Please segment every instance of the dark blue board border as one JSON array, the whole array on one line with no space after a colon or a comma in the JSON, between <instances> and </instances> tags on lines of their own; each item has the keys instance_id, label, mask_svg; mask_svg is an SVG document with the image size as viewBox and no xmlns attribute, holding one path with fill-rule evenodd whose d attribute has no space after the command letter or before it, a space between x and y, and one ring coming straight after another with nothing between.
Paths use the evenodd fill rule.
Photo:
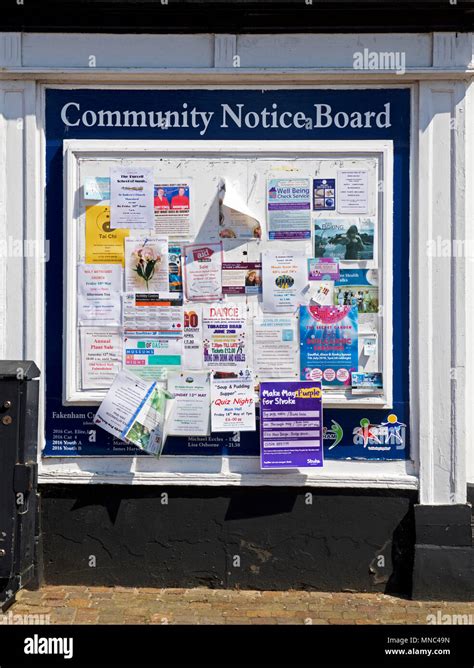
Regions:
<instances>
[{"instance_id":1,"label":"dark blue board border","mask_svg":"<svg viewBox=\"0 0 474 668\"><path fill-rule=\"evenodd\" d=\"M61 400L62 382L62 335L63 287L63 200L62 145L64 139L180 139L184 141L193 139L288 140L394 140L393 295L393 410L367 409L325 409L325 455L327 459L399 460L409 458L409 178L410 156L410 88L374 88L236 89L227 87L207 89L187 88L182 89L117 87L89 88L69 87L47 87L45 118L46 144L46 236L50 245L50 260L46 266L46 437L45 456L123 456L143 454L134 448L113 442L110 436L100 430L95 435L96 441L89 441L95 407L64 407ZM379 113L390 103L390 127L352 128L315 128L310 130L298 128L224 128L212 121L203 137L199 134L202 128L167 128L165 137L155 129L138 127L65 127L59 112L70 100L80 105L81 111L105 109L121 110L130 109L152 111L181 109L184 102L191 108L214 111L217 119L224 103L231 105L244 104L244 109L260 112L275 103L279 111L303 111L308 115L314 114L314 104L331 104L332 113L370 110ZM259 455L258 431L253 434L214 434L208 439L169 439L163 454L188 455ZM372 436L371 425L387 424L388 437ZM334 444L342 430L342 441ZM53 430L62 430L61 436Z\"/></svg>"}]
</instances>

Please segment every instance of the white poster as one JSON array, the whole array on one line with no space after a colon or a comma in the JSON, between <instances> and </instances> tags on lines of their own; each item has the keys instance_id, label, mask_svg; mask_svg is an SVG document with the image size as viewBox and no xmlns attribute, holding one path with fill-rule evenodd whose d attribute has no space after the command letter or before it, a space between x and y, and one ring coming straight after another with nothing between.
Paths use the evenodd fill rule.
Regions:
<instances>
[{"instance_id":1,"label":"white poster","mask_svg":"<svg viewBox=\"0 0 474 668\"><path fill-rule=\"evenodd\" d=\"M109 388L122 365L122 342L119 330L80 327L80 333L82 384L82 390Z\"/></svg>"},{"instance_id":2,"label":"white poster","mask_svg":"<svg viewBox=\"0 0 474 668\"><path fill-rule=\"evenodd\" d=\"M361 214L368 213L369 205L368 182L368 170L340 170L337 174L337 209L338 213L353 214Z\"/></svg>"},{"instance_id":3,"label":"white poster","mask_svg":"<svg viewBox=\"0 0 474 668\"><path fill-rule=\"evenodd\" d=\"M242 197L229 183L225 183L220 190L220 198L219 237L229 239L260 239L262 234L262 229L261 222L255 214L250 209Z\"/></svg>"},{"instance_id":4,"label":"white poster","mask_svg":"<svg viewBox=\"0 0 474 668\"><path fill-rule=\"evenodd\" d=\"M166 237L150 237L139 239L127 237L125 241L125 290L131 292L165 292L169 291L168 241Z\"/></svg>"},{"instance_id":5,"label":"white poster","mask_svg":"<svg viewBox=\"0 0 474 668\"><path fill-rule=\"evenodd\" d=\"M184 342L183 365L185 369L201 369L203 366L203 347L202 324L202 305L197 303L195 304L189 304L185 306L184 315Z\"/></svg>"},{"instance_id":6,"label":"white poster","mask_svg":"<svg viewBox=\"0 0 474 668\"><path fill-rule=\"evenodd\" d=\"M211 381L211 418L212 432L256 431L255 415L255 396L253 379L251 377L230 379L218 379L213 377Z\"/></svg>"},{"instance_id":7,"label":"white poster","mask_svg":"<svg viewBox=\"0 0 474 668\"><path fill-rule=\"evenodd\" d=\"M191 188L190 179L180 181L176 181L168 180L164 182L155 183L154 188L154 225L155 233L159 235L166 235L169 237L189 238L191 233Z\"/></svg>"},{"instance_id":8,"label":"white poster","mask_svg":"<svg viewBox=\"0 0 474 668\"><path fill-rule=\"evenodd\" d=\"M241 303L226 302L207 305L203 305L203 362L205 367L213 370L226 371L242 370L249 366L247 348L246 315L246 303Z\"/></svg>"},{"instance_id":9,"label":"white poster","mask_svg":"<svg viewBox=\"0 0 474 668\"><path fill-rule=\"evenodd\" d=\"M254 370L257 377L266 379L279 378L299 378L299 347L297 327L297 321L295 317L273 316L264 316L253 320L253 336Z\"/></svg>"},{"instance_id":10,"label":"white poster","mask_svg":"<svg viewBox=\"0 0 474 668\"><path fill-rule=\"evenodd\" d=\"M154 224L153 191L153 173L151 169L139 167L117 167L110 170L110 206L111 226L115 229L123 228L144 230L153 228Z\"/></svg>"},{"instance_id":11,"label":"white poster","mask_svg":"<svg viewBox=\"0 0 474 668\"><path fill-rule=\"evenodd\" d=\"M168 379L168 391L174 399L167 422L167 431L168 435L199 436L206 436L210 434L210 374L206 372L185 372L169 374Z\"/></svg>"},{"instance_id":12,"label":"white poster","mask_svg":"<svg viewBox=\"0 0 474 668\"><path fill-rule=\"evenodd\" d=\"M188 300L204 301L212 301L222 298L222 242L216 243L193 244L184 246L185 268L185 286L186 296Z\"/></svg>"},{"instance_id":13,"label":"white poster","mask_svg":"<svg viewBox=\"0 0 474 668\"><path fill-rule=\"evenodd\" d=\"M122 281L122 269L120 265L114 264L107 265L93 264L78 264L77 287L78 324L95 326L110 325L120 325L121 317L121 309L120 296Z\"/></svg>"},{"instance_id":14,"label":"white poster","mask_svg":"<svg viewBox=\"0 0 474 668\"><path fill-rule=\"evenodd\" d=\"M262 254L263 309L266 312L279 313L294 312L303 299L303 293L308 284L307 271L307 258L303 251L286 252L266 250Z\"/></svg>"}]
</instances>

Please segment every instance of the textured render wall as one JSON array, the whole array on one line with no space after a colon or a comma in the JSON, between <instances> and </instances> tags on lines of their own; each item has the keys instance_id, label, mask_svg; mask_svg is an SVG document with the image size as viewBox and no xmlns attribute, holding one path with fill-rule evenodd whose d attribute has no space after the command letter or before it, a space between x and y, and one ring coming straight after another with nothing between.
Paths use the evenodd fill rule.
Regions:
<instances>
[{"instance_id":1,"label":"textured render wall","mask_svg":"<svg viewBox=\"0 0 474 668\"><path fill-rule=\"evenodd\" d=\"M346 590L410 593L414 537L412 509L416 494L409 492L315 490L309 503L311 491L292 488L187 489L179 488L137 488L114 486L42 487L42 521L45 581L50 584L70 584L174 587L208 586L229 588Z\"/></svg>"}]
</instances>

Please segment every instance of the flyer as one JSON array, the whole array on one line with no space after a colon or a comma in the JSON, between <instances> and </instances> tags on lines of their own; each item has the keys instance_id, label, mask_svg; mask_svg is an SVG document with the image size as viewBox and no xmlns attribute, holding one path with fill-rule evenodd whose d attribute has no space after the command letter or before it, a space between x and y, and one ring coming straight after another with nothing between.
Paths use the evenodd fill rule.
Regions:
<instances>
[{"instance_id":1,"label":"flyer","mask_svg":"<svg viewBox=\"0 0 474 668\"><path fill-rule=\"evenodd\" d=\"M172 293L183 293L182 267L182 249L180 245L173 244L169 244L168 249L169 277L169 291Z\"/></svg>"},{"instance_id":2,"label":"flyer","mask_svg":"<svg viewBox=\"0 0 474 668\"><path fill-rule=\"evenodd\" d=\"M223 262L222 267L222 291L224 295L238 295L236 294L250 295L259 294L262 290L262 266L260 262Z\"/></svg>"},{"instance_id":3,"label":"flyer","mask_svg":"<svg viewBox=\"0 0 474 668\"><path fill-rule=\"evenodd\" d=\"M337 174L338 191L337 192L337 209L338 213L349 214L367 214L369 210L368 177L368 170L340 170Z\"/></svg>"},{"instance_id":4,"label":"flyer","mask_svg":"<svg viewBox=\"0 0 474 668\"><path fill-rule=\"evenodd\" d=\"M320 305L332 305L334 300L334 281L312 281L308 293L310 303Z\"/></svg>"},{"instance_id":5,"label":"flyer","mask_svg":"<svg viewBox=\"0 0 474 668\"><path fill-rule=\"evenodd\" d=\"M146 168L121 166L110 170L110 201L111 219L113 227L119 229L136 229L145 230L152 229L154 224L153 193L153 170Z\"/></svg>"},{"instance_id":6,"label":"flyer","mask_svg":"<svg viewBox=\"0 0 474 668\"><path fill-rule=\"evenodd\" d=\"M179 181L168 180L165 182L159 182L154 185L154 226L155 234L160 235L166 235L170 237L177 237L188 238L191 233L191 185L189 180Z\"/></svg>"},{"instance_id":7,"label":"flyer","mask_svg":"<svg viewBox=\"0 0 474 668\"><path fill-rule=\"evenodd\" d=\"M102 402L94 418L94 423L115 437L124 440L141 411L157 386L154 382L148 382L122 369L116 376L106 396Z\"/></svg>"},{"instance_id":8,"label":"flyer","mask_svg":"<svg viewBox=\"0 0 474 668\"><path fill-rule=\"evenodd\" d=\"M313 179L313 210L335 210L335 202L336 182L334 178L330 179L320 179Z\"/></svg>"},{"instance_id":9,"label":"flyer","mask_svg":"<svg viewBox=\"0 0 474 668\"><path fill-rule=\"evenodd\" d=\"M220 212L219 219L219 238L242 239L260 239L262 232L261 222L251 210L243 199L232 186L230 183L221 184L219 195Z\"/></svg>"},{"instance_id":10,"label":"flyer","mask_svg":"<svg viewBox=\"0 0 474 668\"><path fill-rule=\"evenodd\" d=\"M352 390L352 394L361 394L372 393L379 394L383 392L383 387L382 374L378 372L366 373L368 372L352 372L351 376Z\"/></svg>"},{"instance_id":11,"label":"flyer","mask_svg":"<svg viewBox=\"0 0 474 668\"><path fill-rule=\"evenodd\" d=\"M210 372L190 372L186 371L182 373L170 373L168 377L168 391L174 399L167 423L167 434L172 435L206 436L210 434Z\"/></svg>"},{"instance_id":12,"label":"flyer","mask_svg":"<svg viewBox=\"0 0 474 668\"><path fill-rule=\"evenodd\" d=\"M260 423L261 469L323 467L323 425L321 384L317 382L262 382L260 386Z\"/></svg>"},{"instance_id":13,"label":"flyer","mask_svg":"<svg viewBox=\"0 0 474 668\"><path fill-rule=\"evenodd\" d=\"M120 331L111 329L80 327L80 333L82 390L109 388L122 365L122 343Z\"/></svg>"},{"instance_id":14,"label":"flyer","mask_svg":"<svg viewBox=\"0 0 474 668\"><path fill-rule=\"evenodd\" d=\"M219 379L213 376L211 380L211 418L212 432L225 432L256 431L254 385L252 377L246 374L245 378L231 378Z\"/></svg>"},{"instance_id":15,"label":"flyer","mask_svg":"<svg viewBox=\"0 0 474 668\"><path fill-rule=\"evenodd\" d=\"M122 321L125 329L151 330L157 331L166 336L183 331L183 309L179 299L175 302L157 293L124 293L122 299L122 310L123 314Z\"/></svg>"},{"instance_id":16,"label":"flyer","mask_svg":"<svg viewBox=\"0 0 474 668\"><path fill-rule=\"evenodd\" d=\"M324 387L350 386L351 372L358 370L358 315L356 307L344 306L300 306L300 379L305 380L313 380L322 381Z\"/></svg>"},{"instance_id":17,"label":"flyer","mask_svg":"<svg viewBox=\"0 0 474 668\"><path fill-rule=\"evenodd\" d=\"M101 201L110 199L110 177L86 177L84 184L84 199L89 200L96 200Z\"/></svg>"},{"instance_id":18,"label":"flyer","mask_svg":"<svg viewBox=\"0 0 474 668\"><path fill-rule=\"evenodd\" d=\"M307 258L303 252L287 252L266 250L262 254L263 310L267 312L294 312L303 298L303 292L307 287Z\"/></svg>"},{"instance_id":19,"label":"flyer","mask_svg":"<svg viewBox=\"0 0 474 668\"><path fill-rule=\"evenodd\" d=\"M123 342L123 365L124 369L134 372L144 379L157 380L165 379L168 371L178 369L182 363L183 341L182 337L164 336L159 332L151 330L147 331L125 330Z\"/></svg>"},{"instance_id":20,"label":"flyer","mask_svg":"<svg viewBox=\"0 0 474 668\"><path fill-rule=\"evenodd\" d=\"M160 292L169 290L168 241L166 237L150 237L139 239L135 239L128 237L125 241L125 290L131 292Z\"/></svg>"},{"instance_id":21,"label":"flyer","mask_svg":"<svg viewBox=\"0 0 474 668\"><path fill-rule=\"evenodd\" d=\"M297 328L297 322L294 317L274 316L267 315L253 320L253 340L254 368L255 373L258 378L299 378L299 361L298 356L299 348Z\"/></svg>"},{"instance_id":22,"label":"flyer","mask_svg":"<svg viewBox=\"0 0 474 668\"><path fill-rule=\"evenodd\" d=\"M267 188L267 200L268 234L270 240L281 239L309 239L311 235L311 191L309 179L276 179L268 179Z\"/></svg>"},{"instance_id":23,"label":"flyer","mask_svg":"<svg viewBox=\"0 0 474 668\"><path fill-rule=\"evenodd\" d=\"M213 301L222 298L222 242L217 243L193 244L184 246L183 250L185 258L185 286L186 296L188 300L207 301Z\"/></svg>"},{"instance_id":24,"label":"flyer","mask_svg":"<svg viewBox=\"0 0 474 668\"><path fill-rule=\"evenodd\" d=\"M310 281L314 281L329 280L333 281L338 280L340 275L339 260L336 258L308 258L308 277Z\"/></svg>"},{"instance_id":25,"label":"flyer","mask_svg":"<svg viewBox=\"0 0 474 668\"><path fill-rule=\"evenodd\" d=\"M226 371L244 370L249 364L247 351L246 328L246 304L226 302L217 304L203 305L203 366L213 370Z\"/></svg>"},{"instance_id":26,"label":"flyer","mask_svg":"<svg viewBox=\"0 0 474 668\"><path fill-rule=\"evenodd\" d=\"M319 259L329 255L340 260L374 260L374 247L375 225L374 218L337 218L330 219L316 218L313 223L314 231L314 256Z\"/></svg>"},{"instance_id":27,"label":"flyer","mask_svg":"<svg viewBox=\"0 0 474 668\"><path fill-rule=\"evenodd\" d=\"M86 206L86 240L85 259L87 264L119 264L124 265L124 240L129 234L129 229L112 229L110 221L110 209L108 206L96 205Z\"/></svg>"},{"instance_id":28,"label":"flyer","mask_svg":"<svg viewBox=\"0 0 474 668\"><path fill-rule=\"evenodd\" d=\"M184 341L183 366L187 369L201 369L203 366L203 347L202 324L202 304L189 304L185 307L184 314Z\"/></svg>"},{"instance_id":29,"label":"flyer","mask_svg":"<svg viewBox=\"0 0 474 668\"><path fill-rule=\"evenodd\" d=\"M357 306L359 314L372 313L378 313L379 309L378 278L378 271L374 269L345 269L340 271L340 276L339 280L335 282L334 293L334 304L342 306Z\"/></svg>"},{"instance_id":30,"label":"flyer","mask_svg":"<svg viewBox=\"0 0 474 668\"><path fill-rule=\"evenodd\" d=\"M118 265L96 265L78 264L77 288L78 324L95 326L108 325L121 325L121 304L120 297L122 282L122 268Z\"/></svg>"}]
</instances>

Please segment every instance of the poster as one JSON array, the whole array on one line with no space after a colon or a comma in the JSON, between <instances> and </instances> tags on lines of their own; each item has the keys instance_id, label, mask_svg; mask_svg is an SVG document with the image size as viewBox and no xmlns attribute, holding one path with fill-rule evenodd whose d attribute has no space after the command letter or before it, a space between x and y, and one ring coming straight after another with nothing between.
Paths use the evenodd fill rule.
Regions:
<instances>
[{"instance_id":1,"label":"poster","mask_svg":"<svg viewBox=\"0 0 474 668\"><path fill-rule=\"evenodd\" d=\"M123 365L124 369L134 372L144 379L159 380L166 378L167 370L175 370L181 366L182 362L183 341L181 337L164 336L153 330L147 331L125 330L123 342Z\"/></svg>"},{"instance_id":2,"label":"poster","mask_svg":"<svg viewBox=\"0 0 474 668\"><path fill-rule=\"evenodd\" d=\"M269 240L282 239L309 239L311 235L311 192L309 179L269 179L267 185L267 219Z\"/></svg>"},{"instance_id":3,"label":"poster","mask_svg":"<svg viewBox=\"0 0 474 668\"><path fill-rule=\"evenodd\" d=\"M345 269L341 271L339 280L335 282L334 289L334 304L342 306L357 306L359 314L371 313L374 314L378 313L379 309L378 278L378 271L373 269Z\"/></svg>"},{"instance_id":4,"label":"poster","mask_svg":"<svg viewBox=\"0 0 474 668\"><path fill-rule=\"evenodd\" d=\"M183 363L184 368L194 370L203 368L203 347L202 324L202 305L197 303L195 304L189 304L185 306L184 315L184 340Z\"/></svg>"},{"instance_id":5,"label":"poster","mask_svg":"<svg viewBox=\"0 0 474 668\"><path fill-rule=\"evenodd\" d=\"M167 237L150 237L139 239L129 238L125 239L125 290L132 292L161 292L169 290L168 242Z\"/></svg>"},{"instance_id":6,"label":"poster","mask_svg":"<svg viewBox=\"0 0 474 668\"><path fill-rule=\"evenodd\" d=\"M350 386L351 371L358 371L358 315L356 307L344 306L300 306L300 379L305 380L313 380L322 381L324 387Z\"/></svg>"},{"instance_id":7,"label":"poster","mask_svg":"<svg viewBox=\"0 0 474 668\"><path fill-rule=\"evenodd\" d=\"M375 225L374 219L368 218L342 218L326 219L318 218L313 221L314 231L314 257L321 258L329 255L340 260L348 260L357 261L374 259L374 247Z\"/></svg>"},{"instance_id":8,"label":"poster","mask_svg":"<svg viewBox=\"0 0 474 668\"><path fill-rule=\"evenodd\" d=\"M299 347L297 327L297 320L293 316L289 317L264 315L264 316L253 320L253 340L254 370L257 377L262 378L299 378Z\"/></svg>"},{"instance_id":9,"label":"poster","mask_svg":"<svg viewBox=\"0 0 474 668\"><path fill-rule=\"evenodd\" d=\"M340 170L337 174L338 191L337 192L337 209L338 213L349 214L367 214L369 210L368 175L368 170Z\"/></svg>"},{"instance_id":10,"label":"poster","mask_svg":"<svg viewBox=\"0 0 474 668\"><path fill-rule=\"evenodd\" d=\"M213 432L232 432L255 431L256 427L255 416L255 399L253 378L248 374L241 378L231 378L219 379L213 376L211 380L211 423Z\"/></svg>"},{"instance_id":11,"label":"poster","mask_svg":"<svg viewBox=\"0 0 474 668\"><path fill-rule=\"evenodd\" d=\"M313 210L335 210L335 202L336 182L334 178L330 179L325 179L319 178L313 180Z\"/></svg>"},{"instance_id":12,"label":"poster","mask_svg":"<svg viewBox=\"0 0 474 668\"><path fill-rule=\"evenodd\" d=\"M86 206L86 242L85 259L87 264L119 264L124 265L124 240L129 234L129 229L112 229L110 219L110 209L108 206L96 205Z\"/></svg>"},{"instance_id":13,"label":"poster","mask_svg":"<svg viewBox=\"0 0 474 668\"><path fill-rule=\"evenodd\" d=\"M267 312L281 313L295 311L303 297L303 293L308 284L307 275L306 255L301 251L287 252L266 250L262 254L263 310Z\"/></svg>"},{"instance_id":14,"label":"poster","mask_svg":"<svg viewBox=\"0 0 474 668\"><path fill-rule=\"evenodd\" d=\"M193 244L184 246L185 264L185 284L186 296L188 300L207 301L213 301L222 297L222 242L217 243Z\"/></svg>"},{"instance_id":15,"label":"poster","mask_svg":"<svg viewBox=\"0 0 474 668\"><path fill-rule=\"evenodd\" d=\"M81 369L82 380L81 385L82 390L109 388L122 366L122 340L119 330L92 327L80 327Z\"/></svg>"},{"instance_id":16,"label":"poster","mask_svg":"<svg viewBox=\"0 0 474 668\"><path fill-rule=\"evenodd\" d=\"M226 302L218 304L203 305L203 363L205 367L213 370L226 371L242 370L249 365L247 349L246 318L246 304Z\"/></svg>"},{"instance_id":17,"label":"poster","mask_svg":"<svg viewBox=\"0 0 474 668\"><path fill-rule=\"evenodd\" d=\"M222 267L222 291L224 295L252 295L259 294L262 290L262 266L260 262L223 262Z\"/></svg>"},{"instance_id":18,"label":"poster","mask_svg":"<svg viewBox=\"0 0 474 668\"><path fill-rule=\"evenodd\" d=\"M78 310L77 317L79 325L89 325L93 326L108 325L121 325L121 303L120 296L122 285L122 268L118 265L95 265L79 264L77 269L78 273L77 278L77 304Z\"/></svg>"},{"instance_id":19,"label":"poster","mask_svg":"<svg viewBox=\"0 0 474 668\"><path fill-rule=\"evenodd\" d=\"M122 166L110 169L110 200L111 220L114 228L121 229L149 230L153 228L154 221L153 198L153 173L151 169L139 167L128 167Z\"/></svg>"},{"instance_id":20,"label":"poster","mask_svg":"<svg viewBox=\"0 0 474 668\"><path fill-rule=\"evenodd\" d=\"M262 232L261 222L234 188L229 183L221 184L219 195L220 212L219 217L219 237L229 239L260 239Z\"/></svg>"},{"instance_id":21,"label":"poster","mask_svg":"<svg viewBox=\"0 0 474 668\"><path fill-rule=\"evenodd\" d=\"M191 233L191 224L190 220L191 214L191 186L189 180L179 181L173 181L169 180L165 182L160 182L154 185L154 226L155 234L176 237L188 238Z\"/></svg>"},{"instance_id":22,"label":"poster","mask_svg":"<svg viewBox=\"0 0 474 668\"><path fill-rule=\"evenodd\" d=\"M180 300L176 302L171 301L167 298L162 298L160 294L150 293L146 294L140 293L124 293L122 297L122 321L125 329L151 330L159 331L165 334L168 332L178 332L183 330L183 311Z\"/></svg>"},{"instance_id":23,"label":"poster","mask_svg":"<svg viewBox=\"0 0 474 668\"><path fill-rule=\"evenodd\" d=\"M210 374L206 372L194 372L186 371L182 373L170 373L168 377L168 391L174 398L167 421L166 430L168 435L206 436L210 434Z\"/></svg>"},{"instance_id":24,"label":"poster","mask_svg":"<svg viewBox=\"0 0 474 668\"><path fill-rule=\"evenodd\" d=\"M308 277L310 281L330 280L333 281L338 280L340 276L339 260L336 258L308 258Z\"/></svg>"},{"instance_id":25,"label":"poster","mask_svg":"<svg viewBox=\"0 0 474 668\"><path fill-rule=\"evenodd\" d=\"M321 384L317 382L262 382L260 386L260 421L261 469L323 467L323 425Z\"/></svg>"}]
</instances>

